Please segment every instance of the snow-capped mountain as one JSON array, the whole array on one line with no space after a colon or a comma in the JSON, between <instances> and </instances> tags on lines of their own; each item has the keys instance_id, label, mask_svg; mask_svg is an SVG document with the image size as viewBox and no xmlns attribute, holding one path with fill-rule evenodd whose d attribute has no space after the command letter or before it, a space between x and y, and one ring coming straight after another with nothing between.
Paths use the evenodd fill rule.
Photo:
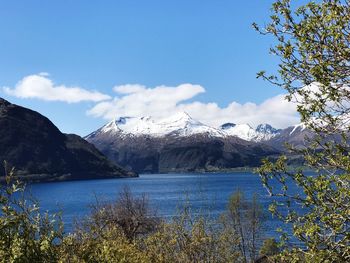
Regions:
<instances>
[{"instance_id":1,"label":"snow-capped mountain","mask_svg":"<svg viewBox=\"0 0 350 263\"><path fill-rule=\"evenodd\" d=\"M257 142L269 140L279 133L279 131L268 124L261 124L255 130L247 124L238 124L228 123L224 124L218 128L211 127L191 118L186 112L181 112L172 116L161 119L156 119L149 116L147 117L122 117L108 123L104 126L86 137L87 139L98 134L106 134L124 136L146 136L153 137L176 136L182 137L186 136L190 136L198 134L205 135L209 137L216 137L223 138L233 136L240 138L244 140Z\"/></svg>"},{"instance_id":2,"label":"snow-capped mountain","mask_svg":"<svg viewBox=\"0 0 350 263\"><path fill-rule=\"evenodd\" d=\"M152 137L175 136L189 136L197 134L204 134L213 137L224 137L226 134L220 130L206 125L198 121L193 119L185 112L181 112L169 117L157 120L149 116L147 117L122 117L108 123L94 133L89 135L88 138L96 133L111 133L118 134L122 136L140 136L144 135Z\"/></svg>"},{"instance_id":3,"label":"snow-capped mountain","mask_svg":"<svg viewBox=\"0 0 350 263\"><path fill-rule=\"evenodd\" d=\"M271 125L267 124L262 124L258 125L256 129L253 129L250 125L246 124L239 124L227 123L222 125L221 124L220 128L226 135L231 136L235 136L248 141L253 141L258 142L265 141L269 140L279 134L280 130L275 129Z\"/></svg>"},{"instance_id":4,"label":"snow-capped mountain","mask_svg":"<svg viewBox=\"0 0 350 263\"><path fill-rule=\"evenodd\" d=\"M273 128L271 125L267 124L261 124L257 126L256 131L262 133L271 134L275 134L281 131L278 129Z\"/></svg>"},{"instance_id":5,"label":"snow-capped mountain","mask_svg":"<svg viewBox=\"0 0 350 263\"><path fill-rule=\"evenodd\" d=\"M304 142L303 138L307 131L302 129L303 127L299 125L280 130L275 129L268 124L261 124L255 129L247 124L240 124L226 123L217 128L209 126L192 118L187 113L181 112L167 118L159 119L148 117L124 117L113 120L84 138L94 145L114 162L120 164L129 169L141 173L152 173L186 171L217 171L239 167L255 167L261 164L262 158L269 157L274 158L283 152L283 146L285 142L291 142L302 146Z\"/></svg>"},{"instance_id":6,"label":"snow-capped mountain","mask_svg":"<svg viewBox=\"0 0 350 263\"><path fill-rule=\"evenodd\" d=\"M129 118L123 117L112 121L84 138L94 145L114 162L120 164L129 169L141 173L153 173L185 171L218 171L222 169L228 169L247 166L252 167L259 165L262 158L268 156L272 156L279 153L279 151L268 145L247 141L228 134L222 129L211 127L193 119L187 113L180 113L163 119L155 119L151 117Z\"/></svg>"}]
</instances>

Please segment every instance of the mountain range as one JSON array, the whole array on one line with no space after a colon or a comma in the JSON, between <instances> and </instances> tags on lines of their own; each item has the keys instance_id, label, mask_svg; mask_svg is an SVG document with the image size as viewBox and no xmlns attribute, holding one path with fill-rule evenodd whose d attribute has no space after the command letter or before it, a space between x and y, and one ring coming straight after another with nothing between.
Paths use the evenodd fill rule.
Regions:
<instances>
[{"instance_id":1,"label":"mountain range","mask_svg":"<svg viewBox=\"0 0 350 263\"><path fill-rule=\"evenodd\" d=\"M268 124L260 124L255 129L247 124L226 123L218 127L212 127L196 120L183 111L167 118L157 119L150 117L123 117L113 120L84 138L94 145L113 161L131 170L142 173L213 171L227 170L239 167L253 167L258 166L264 157L275 158L284 151L284 143L289 142L300 146L304 145L304 136L311 134L301 124L283 129L276 129Z\"/></svg>"},{"instance_id":2,"label":"mountain range","mask_svg":"<svg viewBox=\"0 0 350 263\"><path fill-rule=\"evenodd\" d=\"M16 172L17 177L27 180L34 181L47 181L70 180L101 178L112 178L136 176L136 174L126 170L110 161L98 150L91 144L77 135L71 134L63 134L59 130L50 120L37 112L31 110L11 103L1 98L0 99L0 161L7 161L9 168L14 167ZM4 180L5 169L0 169L0 181Z\"/></svg>"},{"instance_id":3,"label":"mountain range","mask_svg":"<svg viewBox=\"0 0 350 263\"><path fill-rule=\"evenodd\" d=\"M225 123L218 127L212 127L194 119L185 112L181 112L163 119L158 119L150 117L123 117L113 120L94 132L83 138L73 134L64 134L48 119L39 113L11 103L0 98L0 161L6 160L9 167L15 167L17 176L24 179L34 181L50 181L126 177L135 176L139 173L197 172L220 171L244 167L255 167L261 164L261 160L266 157L272 159L277 158L284 150L283 146L286 141L302 148L305 143L304 138L312 134L301 124L283 129L276 129L268 124L258 125L255 129L246 124ZM0 181L4 179L4 170L0 168Z\"/></svg>"}]
</instances>

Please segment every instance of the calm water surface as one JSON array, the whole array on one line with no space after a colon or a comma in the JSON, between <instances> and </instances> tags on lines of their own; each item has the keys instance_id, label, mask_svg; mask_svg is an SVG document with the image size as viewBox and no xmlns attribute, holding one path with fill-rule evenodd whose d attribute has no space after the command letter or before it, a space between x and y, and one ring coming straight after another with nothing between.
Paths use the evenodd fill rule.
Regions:
<instances>
[{"instance_id":1,"label":"calm water surface","mask_svg":"<svg viewBox=\"0 0 350 263\"><path fill-rule=\"evenodd\" d=\"M272 236L277 237L276 228L282 224L270 216L267 208L271 201L258 176L248 172L237 172L235 173L191 174L162 174L142 175L138 178L112 179L45 183L31 184L28 188L34 197L39 200L42 209L51 212L62 211L65 224L65 230L68 232L72 230L72 224L75 220L83 217L89 213L89 205L95 202L96 196L104 201L115 200L121 190L127 185L135 195L147 194L152 205L156 207L159 215L169 218L177 213L179 206L188 200L193 208L193 213L205 212L213 216L217 216L225 210L230 195L239 188L244 193L247 198L250 198L256 193L260 202L263 206L266 212L267 220L265 224L267 236Z\"/></svg>"}]
</instances>

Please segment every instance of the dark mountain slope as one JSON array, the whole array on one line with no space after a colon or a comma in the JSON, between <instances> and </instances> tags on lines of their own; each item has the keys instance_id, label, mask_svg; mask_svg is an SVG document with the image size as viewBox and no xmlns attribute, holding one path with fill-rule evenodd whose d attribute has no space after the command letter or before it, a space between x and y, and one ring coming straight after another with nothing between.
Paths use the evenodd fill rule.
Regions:
<instances>
[{"instance_id":1,"label":"dark mountain slope","mask_svg":"<svg viewBox=\"0 0 350 263\"><path fill-rule=\"evenodd\" d=\"M0 161L7 160L9 167L15 166L18 175L26 179L31 180L49 181L56 180L69 180L99 178L106 178L132 176L135 175L113 164L92 145L87 142L77 135L68 135L61 133L58 129L49 119L34 111L12 104L5 100L0 98ZM0 169L0 176L4 175L3 169Z\"/></svg>"},{"instance_id":2,"label":"dark mountain slope","mask_svg":"<svg viewBox=\"0 0 350 263\"><path fill-rule=\"evenodd\" d=\"M173 143L165 145L160 151L159 166L159 172L180 171L212 171L229 169L248 166L253 167L259 165L262 157L272 155L278 153L274 149L260 145L253 145L253 143L246 144L241 142L233 141L227 138L210 138L206 137L200 138L197 136L196 138L179 140Z\"/></svg>"},{"instance_id":3,"label":"dark mountain slope","mask_svg":"<svg viewBox=\"0 0 350 263\"><path fill-rule=\"evenodd\" d=\"M304 148L307 144L306 138L312 138L314 135L311 131L301 126L293 126L282 130L280 130L279 134L271 139L265 142L263 142L267 144L281 150L286 150L285 145L287 143L297 148Z\"/></svg>"},{"instance_id":4,"label":"dark mountain slope","mask_svg":"<svg viewBox=\"0 0 350 263\"><path fill-rule=\"evenodd\" d=\"M272 156L280 152L269 146L253 142L248 142L238 138L234 137L221 138L208 136L204 134L200 134L188 136L171 136L159 137L126 135L114 133L95 133L87 137L87 140L92 143L112 160L130 169L140 173L181 172L210 171L215 171L247 166L256 166L260 164L262 158L266 156Z\"/></svg>"}]
</instances>

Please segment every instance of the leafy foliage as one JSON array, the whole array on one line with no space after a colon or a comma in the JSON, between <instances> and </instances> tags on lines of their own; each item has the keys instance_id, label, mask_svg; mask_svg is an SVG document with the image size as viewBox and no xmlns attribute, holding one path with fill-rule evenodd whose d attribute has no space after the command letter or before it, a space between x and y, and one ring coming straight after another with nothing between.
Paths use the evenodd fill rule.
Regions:
<instances>
[{"instance_id":1,"label":"leafy foliage","mask_svg":"<svg viewBox=\"0 0 350 263\"><path fill-rule=\"evenodd\" d=\"M52 217L45 213L40 213L38 204L35 200L31 200L24 192L24 185L17 181L13 181L14 171L12 170L6 173L6 184L1 186L0 191L0 262L56 262L59 258L58 248L63 238L63 230L60 218L58 215Z\"/></svg>"},{"instance_id":2,"label":"leafy foliage","mask_svg":"<svg viewBox=\"0 0 350 263\"><path fill-rule=\"evenodd\" d=\"M273 256L279 254L280 250L278 246L278 244L274 238L271 238L264 240L262 247L260 249L260 255L264 256Z\"/></svg>"},{"instance_id":3,"label":"leafy foliage","mask_svg":"<svg viewBox=\"0 0 350 263\"><path fill-rule=\"evenodd\" d=\"M123 263L150 262L144 252L140 250L136 242L130 242L121 229L117 226L112 226L103 229L95 228L91 228L89 232L87 232L80 230L72 234L65 237L60 251L60 260L57 262L98 262L100 263L119 262Z\"/></svg>"},{"instance_id":4,"label":"leafy foliage","mask_svg":"<svg viewBox=\"0 0 350 263\"><path fill-rule=\"evenodd\" d=\"M172 222L168 223L163 223L155 234L148 237L145 241L145 246L147 249L147 254L152 262L227 262L241 262L242 258L238 249L239 239L233 230L226 228L222 225L214 225L203 217L200 217L194 220L191 216L187 207L180 216L173 218Z\"/></svg>"},{"instance_id":5,"label":"leafy foliage","mask_svg":"<svg viewBox=\"0 0 350 263\"><path fill-rule=\"evenodd\" d=\"M238 190L231 196L229 202L227 212L222 216L223 221L226 226L226 229L232 229L239 239L238 247L241 254L243 262L249 262L249 260L254 260L257 258L258 254L259 241L261 240L262 228L262 223L264 216L262 208L260 204L258 203L256 194L253 196L252 201L247 200L242 192Z\"/></svg>"},{"instance_id":6,"label":"leafy foliage","mask_svg":"<svg viewBox=\"0 0 350 263\"><path fill-rule=\"evenodd\" d=\"M283 261L294 262L304 261L309 262L346 262L350 260L350 175L349 136L350 128L349 124L350 98L350 10L349 1L331 0L325 0L318 2L310 2L297 8L290 0L278 0L273 4L272 9L271 22L263 29L253 25L262 34L272 35L276 41L276 46L269 51L280 58L278 76L268 75L263 71L257 75L283 88L288 92L287 99L296 103L301 119L308 128L317 135L312 138L307 138L308 144L305 148L299 149L289 146L290 152L303 155L307 167L316 172L309 176L299 169L290 172L286 164L287 159L284 155L274 164L266 160L259 170L263 182L270 194L279 197L278 202L274 202L270 208L271 212L286 222L293 224L293 234L303 245L283 252ZM299 194L290 194L289 187L291 182L298 187ZM281 187L272 187L271 181L277 181Z\"/></svg>"}]
</instances>

